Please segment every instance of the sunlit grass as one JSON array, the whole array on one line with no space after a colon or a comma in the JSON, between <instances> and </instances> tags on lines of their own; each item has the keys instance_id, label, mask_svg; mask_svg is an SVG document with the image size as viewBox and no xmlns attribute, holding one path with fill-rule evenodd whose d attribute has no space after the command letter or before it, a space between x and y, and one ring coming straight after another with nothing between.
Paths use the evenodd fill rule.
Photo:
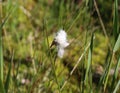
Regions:
<instances>
[{"instance_id":1,"label":"sunlit grass","mask_svg":"<svg viewBox=\"0 0 120 93\"><path fill-rule=\"evenodd\" d=\"M94 0L94 4L91 4L92 1L88 0L83 1L79 3L75 1L53 0L41 0L37 1L32 0L23 2L19 1L20 0L13 2L10 0L3 2L4 9L3 14L6 15L2 20L0 24L0 93L9 93L13 92L18 93L75 93L110 93L119 91L120 82L119 79L120 55L119 53L120 49L120 43L118 7L118 0L114 0L114 6L113 27L112 25L113 31L113 35L109 33L105 27L103 22L104 22L100 13L99 8L96 0ZM60 29L64 29L68 35L68 40L70 44L65 50L66 50L64 57L62 59L56 56L57 51L56 46L50 47L54 34ZM89 11L96 12L98 16L95 16ZM97 70L96 64L103 69ZM99 22L95 24L97 17ZM94 11L92 11L92 7L95 7ZM107 42L98 42L104 40ZM102 52L102 56L98 55ZM114 72L111 75L111 70ZM100 57L98 59L96 55ZM9 39L6 40L7 36ZM100 71L101 73L96 72Z\"/></svg>"}]
</instances>

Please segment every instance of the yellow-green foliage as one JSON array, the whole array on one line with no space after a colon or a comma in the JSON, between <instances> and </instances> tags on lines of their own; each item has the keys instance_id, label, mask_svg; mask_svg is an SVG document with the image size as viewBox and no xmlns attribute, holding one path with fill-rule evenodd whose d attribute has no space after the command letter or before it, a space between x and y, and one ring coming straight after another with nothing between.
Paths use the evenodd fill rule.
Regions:
<instances>
[{"instance_id":1,"label":"yellow-green foliage","mask_svg":"<svg viewBox=\"0 0 120 93\"><path fill-rule=\"evenodd\" d=\"M4 69L5 79L9 68L8 69L8 64L10 64L11 60L13 61L11 70L11 76L10 80L9 93L14 93L12 92L19 93L60 93L60 90L65 82L67 82L61 93L87 93L91 91L88 90L93 90L92 93L98 93L96 89L98 86L99 81L95 79L101 77L96 75L96 66L102 65L102 69L107 63L106 61L105 63L107 52L108 54L109 42L113 47L115 42L113 34L112 29L111 29L113 25L111 20L114 15L110 14L113 9L112 10L112 5L111 1L98 0L99 4L98 9L100 6L100 14L102 11L103 24L105 21L105 27L108 38L104 35L103 29L101 29L101 25L93 3L94 0L3 0L3 15L2 19L4 20L7 16L11 10L13 10L2 30L3 40L3 57L5 62L4 65ZM56 56L57 49L54 45L51 49L50 46L54 38L54 34L60 29L64 29L68 35L68 41L70 44L65 50L64 57L61 59ZM88 79L93 77L93 88L88 84L82 85L85 81L85 72L87 67L88 61L88 55L90 48L89 46L87 50L85 50L91 41L91 35L94 31L95 38L93 39L92 64L89 70L88 74L92 75ZM115 59L114 65L116 65L118 59L119 53L119 49L113 57L112 61ZM77 63L82 54L84 54L81 59L79 64L77 65L72 74L70 74L73 69ZM108 86L105 92L109 89L111 81L109 81ZM100 87L100 93L104 93L103 92ZM86 2L89 2L87 6ZM102 9L101 6L105 6ZM107 11L107 9L111 11ZM13 60L12 59L13 56ZM84 92L83 91L84 88Z\"/></svg>"}]
</instances>

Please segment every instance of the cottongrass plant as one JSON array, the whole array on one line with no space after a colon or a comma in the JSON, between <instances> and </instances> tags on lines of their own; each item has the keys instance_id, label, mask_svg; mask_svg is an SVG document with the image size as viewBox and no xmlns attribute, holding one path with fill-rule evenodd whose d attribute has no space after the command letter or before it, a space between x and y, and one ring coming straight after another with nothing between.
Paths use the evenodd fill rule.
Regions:
<instances>
[{"instance_id":1,"label":"cottongrass plant","mask_svg":"<svg viewBox=\"0 0 120 93\"><path fill-rule=\"evenodd\" d=\"M62 58L64 54L64 50L69 44L67 40L67 35L65 31L61 29L62 30L59 30L56 34L52 43L50 47L52 47L54 45L58 46L57 47L57 53L58 57Z\"/></svg>"}]
</instances>

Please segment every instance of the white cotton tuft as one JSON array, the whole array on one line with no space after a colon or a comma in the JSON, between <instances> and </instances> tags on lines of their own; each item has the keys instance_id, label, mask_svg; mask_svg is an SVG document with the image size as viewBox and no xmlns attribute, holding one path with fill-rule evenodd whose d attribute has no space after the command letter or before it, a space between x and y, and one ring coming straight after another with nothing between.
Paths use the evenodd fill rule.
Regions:
<instances>
[{"instance_id":1,"label":"white cotton tuft","mask_svg":"<svg viewBox=\"0 0 120 93\"><path fill-rule=\"evenodd\" d=\"M69 44L67 40L67 35L65 31L61 29L62 30L59 30L56 34L54 38L54 40L51 45L50 48L52 45L56 45L57 47L58 57L62 58L64 54L64 50Z\"/></svg>"},{"instance_id":2,"label":"white cotton tuft","mask_svg":"<svg viewBox=\"0 0 120 93\"><path fill-rule=\"evenodd\" d=\"M62 58L64 54L64 49L63 48L59 48L58 51L58 57Z\"/></svg>"},{"instance_id":3,"label":"white cotton tuft","mask_svg":"<svg viewBox=\"0 0 120 93\"><path fill-rule=\"evenodd\" d=\"M64 48L68 46L69 44L67 41L67 35L65 31L64 30L60 30L59 33L58 31L54 39L56 41L54 42L58 42L57 43L60 48Z\"/></svg>"}]
</instances>

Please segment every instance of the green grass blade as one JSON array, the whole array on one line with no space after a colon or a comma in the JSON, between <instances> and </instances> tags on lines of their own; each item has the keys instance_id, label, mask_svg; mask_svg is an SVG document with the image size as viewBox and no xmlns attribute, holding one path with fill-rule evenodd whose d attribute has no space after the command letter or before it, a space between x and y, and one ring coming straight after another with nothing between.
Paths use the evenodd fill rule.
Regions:
<instances>
[{"instance_id":1,"label":"green grass blade","mask_svg":"<svg viewBox=\"0 0 120 93\"><path fill-rule=\"evenodd\" d=\"M112 62L114 54L120 47L120 34L118 38L118 39L115 44L112 55L110 59L108 69L106 73L105 81L104 85L104 89L105 91L108 81L108 80L110 69L112 65Z\"/></svg>"},{"instance_id":2,"label":"green grass blade","mask_svg":"<svg viewBox=\"0 0 120 93\"><path fill-rule=\"evenodd\" d=\"M120 50L120 33L114 47L113 52L116 52L119 48Z\"/></svg>"},{"instance_id":3,"label":"green grass blade","mask_svg":"<svg viewBox=\"0 0 120 93\"><path fill-rule=\"evenodd\" d=\"M117 93L117 91L120 87L119 88L120 84L120 80L119 80L113 92L113 93Z\"/></svg>"},{"instance_id":4,"label":"green grass blade","mask_svg":"<svg viewBox=\"0 0 120 93\"><path fill-rule=\"evenodd\" d=\"M104 89L105 91L108 81L108 80L110 69L112 65L113 55L114 57L114 52L116 52L120 47L120 36L119 34L118 40L117 40L115 45L113 51L112 55L110 59L108 68L106 72L106 74L104 80Z\"/></svg>"},{"instance_id":5,"label":"green grass blade","mask_svg":"<svg viewBox=\"0 0 120 93\"><path fill-rule=\"evenodd\" d=\"M105 66L105 70L102 76L101 77L100 81L99 82L99 86L101 86L103 82L106 75L106 71L108 70L109 63L107 62L109 62L111 55L110 50L109 48L105 59L105 64L106 62Z\"/></svg>"},{"instance_id":6,"label":"green grass blade","mask_svg":"<svg viewBox=\"0 0 120 93\"><path fill-rule=\"evenodd\" d=\"M88 61L86 73L85 79L86 81L87 77L90 67L92 59L92 54L93 42L93 34L92 36L90 45L88 57Z\"/></svg>"},{"instance_id":7,"label":"green grass blade","mask_svg":"<svg viewBox=\"0 0 120 93\"><path fill-rule=\"evenodd\" d=\"M5 84L4 88L5 86L5 89L6 93L8 93L9 86L11 74L11 66L13 61L14 53L13 51L12 60L11 58L11 63L9 64L9 68L6 80Z\"/></svg>"},{"instance_id":8,"label":"green grass blade","mask_svg":"<svg viewBox=\"0 0 120 93\"><path fill-rule=\"evenodd\" d=\"M120 56L119 59L116 65L116 66L115 70L114 75L116 79L118 75L118 72L120 64Z\"/></svg>"},{"instance_id":9,"label":"green grass blade","mask_svg":"<svg viewBox=\"0 0 120 93\"><path fill-rule=\"evenodd\" d=\"M4 25L8 19L12 11L6 16L6 18L4 20L0 25L0 32L1 32Z\"/></svg>"},{"instance_id":10,"label":"green grass blade","mask_svg":"<svg viewBox=\"0 0 120 93\"><path fill-rule=\"evenodd\" d=\"M3 54L2 41L2 31L3 27L11 14L13 11L13 9L11 9L11 10L8 14L4 20L0 25L0 77L3 82Z\"/></svg>"},{"instance_id":11,"label":"green grass blade","mask_svg":"<svg viewBox=\"0 0 120 93\"><path fill-rule=\"evenodd\" d=\"M105 81L105 79L107 75L109 67L110 62L112 55L110 51L110 49L108 49L108 52L106 56L105 63L106 63L105 66L104 70L105 68L104 72L100 78L99 83L97 87L97 93L101 90L100 89L103 85Z\"/></svg>"},{"instance_id":12,"label":"green grass blade","mask_svg":"<svg viewBox=\"0 0 120 93\"><path fill-rule=\"evenodd\" d=\"M115 84L116 80L118 76L118 72L120 64L120 57L119 55L119 59L116 65L113 77L111 85L111 89L113 92L113 88L116 87Z\"/></svg>"},{"instance_id":13,"label":"green grass blade","mask_svg":"<svg viewBox=\"0 0 120 93\"><path fill-rule=\"evenodd\" d=\"M63 11L64 13L64 8L63 3L64 5L64 0L61 0L59 10L59 27L61 28L63 24L62 23L63 13L64 15Z\"/></svg>"},{"instance_id":14,"label":"green grass blade","mask_svg":"<svg viewBox=\"0 0 120 93\"><path fill-rule=\"evenodd\" d=\"M90 80L90 90L92 93L92 75L91 70L92 60L92 56L93 44L93 40L94 34L92 34L90 46L89 51L88 57L88 61L86 70L85 79L86 85L88 83L89 86L88 79ZM91 78L89 78L89 77L90 77Z\"/></svg>"},{"instance_id":15,"label":"green grass blade","mask_svg":"<svg viewBox=\"0 0 120 93\"><path fill-rule=\"evenodd\" d=\"M3 30L0 30L0 78L2 82L3 80L3 55L2 42L2 35L1 31Z\"/></svg>"},{"instance_id":16,"label":"green grass blade","mask_svg":"<svg viewBox=\"0 0 120 93\"><path fill-rule=\"evenodd\" d=\"M113 23L114 27L113 30L114 28L113 34L114 32L115 41L117 39L119 31L119 26L118 13L118 0L115 0L114 5L114 14Z\"/></svg>"},{"instance_id":17,"label":"green grass blade","mask_svg":"<svg viewBox=\"0 0 120 93\"><path fill-rule=\"evenodd\" d=\"M73 21L69 27L66 31L67 32L69 32L71 29L75 24L79 18L80 18L81 14L85 12L87 8L84 8L81 12L80 9L78 14Z\"/></svg>"},{"instance_id":18,"label":"green grass blade","mask_svg":"<svg viewBox=\"0 0 120 93\"><path fill-rule=\"evenodd\" d=\"M0 80L0 93L5 93L5 91L3 85L1 78Z\"/></svg>"},{"instance_id":19,"label":"green grass blade","mask_svg":"<svg viewBox=\"0 0 120 93\"><path fill-rule=\"evenodd\" d=\"M108 64L108 67L105 75L104 82L104 91L105 91L108 81L110 70L110 69L112 65L113 55L112 53L110 60Z\"/></svg>"},{"instance_id":20,"label":"green grass blade","mask_svg":"<svg viewBox=\"0 0 120 93\"><path fill-rule=\"evenodd\" d=\"M9 69L6 80L5 85L5 89L6 93L8 93L8 91L10 79L11 68L11 64L10 62Z\"/></svg>"},{"instance_id":21,"label":"green grass blade","mask_svg":"<svg viewBox=\"0 0 120 93\"><path fill-rule=\"evenodd\" d=\"M88 6L89 0L86 0L86 6Z\"/></svg>"},{"instance_id":22,"label":"green grass blade","mask_svg":"<svg viewBox=\"0 0 120 93\"><path fill-rule=\"evenodd\" d=\"M51 64L53 70L54 76L55 81L58 86L59 93L61 93L60 86L59 81L58 83L58 78L55 71L56 70L55 67L55 63L57 56L56 58L56 54L55 57L53 57L51 51L50 53L50 57L49 55ZM43 29L45 37L46 37L46 39L48 51L50 51L49 45L50 46L47 32L48 31L47 28L46 20L44 20L44 24L42 25L44 25L44 29Z\"/></svg>"}]
</instances>

